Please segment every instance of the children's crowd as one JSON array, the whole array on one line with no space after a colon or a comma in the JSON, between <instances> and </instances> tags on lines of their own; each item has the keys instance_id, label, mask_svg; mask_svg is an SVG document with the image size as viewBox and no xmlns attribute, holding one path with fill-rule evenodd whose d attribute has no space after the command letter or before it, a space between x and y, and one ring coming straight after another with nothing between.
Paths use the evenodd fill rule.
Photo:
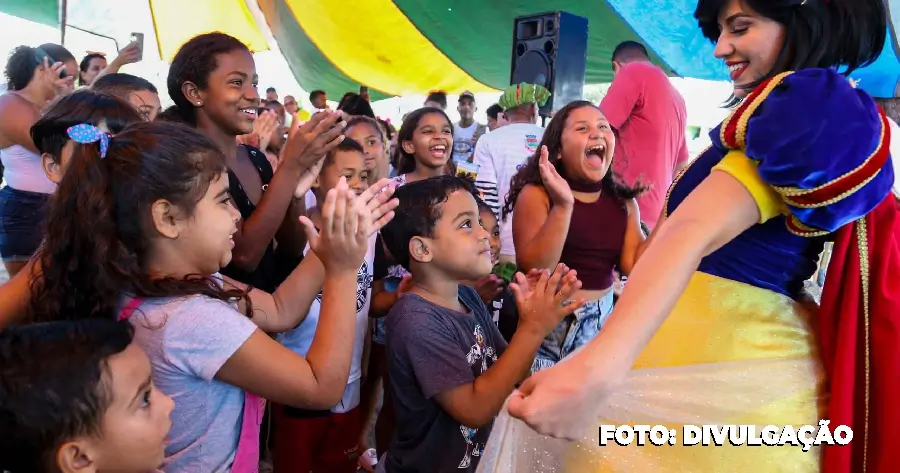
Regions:
<instances>
[{"instance_id":1,"label":"children's crowd","mask_svg":"<svg viewBox=\"0 0 900 473\"><path fill-rule=\"evenodd\" d=\"M54 192L47 196L40 245L18 274L0 291L0 470L11 472L255 473L270 460L276 473L354 473L363 455L385 473L475 471L493 424L507 397L530 373L551 366L596 335L613 305L613 272L629 273L645 236L633 198L641 191L620 185L610 168L616 138L601 111L589 102L572 102L555 115L540 141L529 144L527 163L514 175L502 213L485 203L470 177L458 177L451 158L454 125L441 108L424 107L405 116L390 157L389 129L373 118L323 110L303 124L295 120L285 135L267 130L264 144L246 138L275 112L260 109L254 59L245 45L219 32L190 39L175 56L168 77L168 93L176 105L160 113L155 88L121 73L102 76L91 87L66 94L51 102L28 130ZM511 224L519 262L501 264L501 227ZM505 108L536 112L540 99L512 101ZM610 221L600 236L586 227L600 217ZM373 446L366 431L377 415Z\"/></svg>"}]
</instances>

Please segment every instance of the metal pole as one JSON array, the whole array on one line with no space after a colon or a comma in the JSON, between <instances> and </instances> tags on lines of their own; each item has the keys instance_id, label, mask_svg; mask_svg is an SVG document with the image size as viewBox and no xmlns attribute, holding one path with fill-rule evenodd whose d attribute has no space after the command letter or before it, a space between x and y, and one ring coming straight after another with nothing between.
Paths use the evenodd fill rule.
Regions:
<instances>
[{"instance_id":1,"label":"metal pole","mask_svg":"<svg viewBox=\"0 0 900 473\"><path fill-rule=\"evenodd\" d=\"M62 0L60 4L60 18L61 40L61 45L65 45L66 34L67 12L67 0Z\"/></svg>"}]
</instances>

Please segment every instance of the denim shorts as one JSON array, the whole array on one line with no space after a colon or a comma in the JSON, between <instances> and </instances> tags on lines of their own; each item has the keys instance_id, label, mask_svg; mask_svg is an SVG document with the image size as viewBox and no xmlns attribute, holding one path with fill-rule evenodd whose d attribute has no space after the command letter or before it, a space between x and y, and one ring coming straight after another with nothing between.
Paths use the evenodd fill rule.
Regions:
<instances>
[{"instance_id":1,"label":"denim shorts","mask_svg":"<svg viewBox=\"0 0 900 473\"><path fill-rule=\"evenodd\" d=\"M544 340L539 348L531 369L532 373L551 367L570 354L596 337L613 308L614 291L610 290L607 294L600 299L586 302L573 313L567 316L563 320Z\"/></svg>"},{"instance_id":2,"label":"denim shorts","mask_svg":"<svg viewBox=\"0 0 900 473\"><path fill-rule=\"evenodd\" d=\"M50 195L19 190L6 186L0 190L0 259L5 262L24 262L29 260L39 247L43 239L43 229L47 203Z\"/></svg>"}]
</instances>

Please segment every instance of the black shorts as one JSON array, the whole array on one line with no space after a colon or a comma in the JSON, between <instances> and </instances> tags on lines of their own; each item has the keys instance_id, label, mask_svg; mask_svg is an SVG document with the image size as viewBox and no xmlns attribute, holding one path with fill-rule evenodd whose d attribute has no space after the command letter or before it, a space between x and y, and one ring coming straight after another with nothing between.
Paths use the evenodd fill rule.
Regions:
<instances>
[{"instance_id":1,"label":"black shorts","mask_svg":"<svg viewBox=\"0 0 900 473\"><path fill-rule=\"evenodd\" d=\"M47 203L50 195L46 194L19 190L6 186L0 190L0 259L5 262L24 262L29 260L39 247L43 239L43 229Z\"/></svg>"}]
</instances>

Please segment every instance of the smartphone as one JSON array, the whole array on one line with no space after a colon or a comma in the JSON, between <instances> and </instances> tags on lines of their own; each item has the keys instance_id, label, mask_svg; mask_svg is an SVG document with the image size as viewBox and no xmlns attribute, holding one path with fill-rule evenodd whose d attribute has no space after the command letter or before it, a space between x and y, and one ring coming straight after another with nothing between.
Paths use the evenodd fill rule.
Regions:
<instances>
[{"instance_id":1,"label":"smartphone","mask_svg":"<svg viewBox=\"0 0 900 473\"><path fill-rule=\"evenodd\" d=\"M144 37L144 33L133 32L131 35L131 42L139 44L140 52L139 61L143 59Z\"/></svg>"},{"instance_id":2,"label":"smartphone","mask_svg":"<svg viewBox=\"0 0 900 473\"><path fill-rule=\"evenodd\" d=\"M52 66L56 61L47 54L44 50L39 47L35 48L35 55L34 59L36 63L35 67L44 66L45 60L48 65ZM60 70L59 76L61 79L67 77L68 75L67 71L64 68Z\"/></svg>"}]
</instances>

